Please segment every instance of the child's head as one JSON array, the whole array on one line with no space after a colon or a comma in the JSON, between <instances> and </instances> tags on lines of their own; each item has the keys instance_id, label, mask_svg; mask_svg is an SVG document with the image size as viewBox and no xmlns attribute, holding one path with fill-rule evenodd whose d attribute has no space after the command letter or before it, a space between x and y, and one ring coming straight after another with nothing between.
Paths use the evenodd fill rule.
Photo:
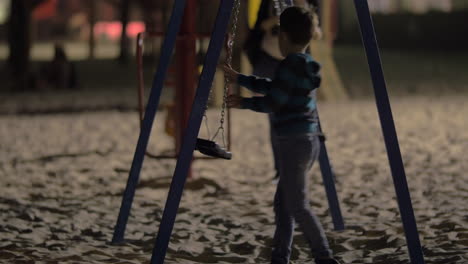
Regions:
<instances>
[{"instance_id":1,"label":"child's head","mask_svg":"<svg viewBox=\"0 0 468 264\"><path fill-rule=\"evenodd\" d=\"M319 23L317 15L307 9L300 7L295 6L287 8L283 11L280 17L280 35L279 39L281 51L285 57L292 47L295 49L299 48L303 49L308 46L310 41L312 38L317 39L321 37L321 32L319 27Z\"/></svg>"}]
</instances>

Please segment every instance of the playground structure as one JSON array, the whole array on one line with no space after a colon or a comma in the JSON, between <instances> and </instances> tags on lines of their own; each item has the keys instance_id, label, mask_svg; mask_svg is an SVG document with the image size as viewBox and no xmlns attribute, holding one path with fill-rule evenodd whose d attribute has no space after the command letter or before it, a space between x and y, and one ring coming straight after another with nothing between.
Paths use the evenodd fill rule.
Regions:
<instances>
[{"instance_id":1,"label":"playground structure","mask_svg":"<svg viewBox=\"0 0 468 264\"><path fill-rule=\"evenodd\" d=\"M240 2L239 0L221 0L218 13L212 34L203 69L193 101L181 142L180 151L177 157L177 162L152 256L151 263L164 263L165 257L184 186L190 169L190 165L210 91L232 10L237 14ZM401 216L406 237L409 254L412 264L423 264L424 260L412 205L392 114L372 20L369 10L367 0L354 0L373 83L378 111L392 174ZM115 230L113 240L114 244L123 242L124 234L141 168L160 97L164 80L185 9L189 10L194 7L194 0L175 0L171 17L162 49L164 52L161 56L146 109L127 185L123 196L121 208ZM328 175L323 172L325 186L332 185L331 193L336 199L336 206L338 202L331 173L329 170ZM320 157L321 168L323 173L322 163L324 159L328 160L326 149L322 141L322 153ZM333 203L329 201L332 212ZM326 195L330 195L328 187ZM335 216L332 214L335 224Z\"/></svg>"},{"instance_id":2,"label":"playground structure","mask_svg":"<svg viewBox=\"0 0 468 264\"><path fill-rule=\"evenodd\" d=\"M193 100L196 80L199 76L197 66L197 52L203 49L203 42L210 39L210 34L196 32L195 26L196 14L196 5L189 2L191 12L185 12L176 44L176 60L168 70L175 80L165 83L175 89L175 97L172 103L165 107L168 113L165 124L166 132L174 138L174 153L156 153L146 152L146 156L155 159L176 159L180 148L184 129L187 122ZM348 96L337 70L332 54L333 42L337 29L336 12L337 0L332 0L323 2L320 12L324 37L315 41L310 47L311 51L315 58L322 63L322 84L328 89L319 89L318 94L319 98L327 100L347 100ZM145 40L150 40L163 37L165 32L156 32L150 31L138 33L136 44L138 108L140 121L140 129L143 122L145 103L145 86L143 72ZM223 114L225 107L221 88L227 84L222 82L223 76L217 72L213 86L209 99L213 105L223 107ZM221 131L217 130L216 136L220 131L224 144L224 148L229 151L231 147L231 126L230 109L226 109L226 114L222 116L220 120L226 119L227 126L225 131L227 140L224 140L224 128L221 120ZM255 22L256 16L261 0L250 0L248 8L250 22ZM329 165L323 162L329 163L327 156L321 163L325 173L333 173ZM245 58L241 64L242 72L249 72L252 68ZM232 57L232 47L229 48L226 38L226 49L228 57ZM196 155L193 160L214 158L212 157ZM341 225L342 219L335 223L335 229L342 229ZM210 136L206 115L204 115L208 136ZM240 90L244 94L251 94L247 90ZM281 9L277 9L278 17ZM333 219L342 218L335 213L337 217Z\"/></svg>"},{"instance_id":3,"label":"playground structure","mask_svg":"<svg viewBox=\"0 0 468 264\"><path fill-rule=\"evenodd\" d=\"M189 45L180 43L184 41L193 41L197 38L208 38L207 34L199 34L194 32L193 23L189 26L183 26L187 23L193 21L194 14L188 14L188 10L194 11L193 6L189 3L186 8L185 15L182 24L183 31L177 36L177 48L191 47L193 49L187 52L187 48L176 52L176 62L185 66L185 67L176 72L177 78L183 80L176 83L176 101L179 103L174 106L175 114L173 121L176 125L177 132L175 135L175 153L171 155L160 155L146 152L146 156L157 159L177 159L181 140L183 135L183 128L186 123L186 117L189 113L186 112L187 106L192 104L193 96L194 84L189 81L193 77L194 67L187 67L187 62L191 62L195 66L195 45ZM326 191L335 230L344 230L344 223L339 204L334 181L334 175L329 160L325 143L325 136L322 134L320 142L322 151L319 158L320 166ZM224 86L220 124L220 126L212 138L208 135L212 141L200 139L197 139L196 149L205 154L216 147L214 141L219 133L221 134L224 144L229 152L231 143L229 109L226 109L225 100L229 81L224 79ZM159 37L163 34L160 32L146 32L138 34L137 42L137 69L139 113L141 129L143 127L144 115L144 89L143 66L143 45L145 37ZM238 10L233 19L231 32L225 37L226 55L226 63L230 64L232 60L232 56L235 34L236 36ZM223 125L225 116L227 123L227 145L224 141L224 130ZM116 235L113 240L118 241L120 236L123 238L123 231L116 231ZM230 159L230 153L224 153L216 156ZM197 156L192 159L210 159L214 157ZM127 218L129 213L124 213L123 218ZM278 6L277 14L282 13ZM188 177L192 176L189 168ZM190 70L188 74L183 70ZM282 5L284 9L287 5ZM205 120L206 122L206 115L204 115ZM225 109L227 114L224 113Z\"/></svg>"},{"instance_id":4,"label":"playground structure","mask_svg":"<svg viewBox=\"0 0 468 264\"><path fill-rule=\"evenodd\" d=\"M322 100L333 101L344 101L349 99L349 97L337 69L333 56L333 44L337 34L338 28L338 0L328 0L326 1L320 1L320 10L319 8L320 23L323 34L322 39L313 40L313 42L310 46L310 51L315 60L319 61L321 64L322 87L328 87L325 89L318 89L317 92L318 98ZM248 0L249 23L250 27L254 26L261 0ZM241 63L242 72L251 72L251 66L246 57L247 56L242 56L242 65ZM243 90L244 94L250 95L248 91Z\"/></svg>"},{"instance_id":5,"label":"playground structure","mask_svg":"<svg viewBox=\"0 0 468 264\"><path fill-rule=\"evenodd\" d=\"M189 110L193 100L195 85L194 85L199 76L194 66L196 65L195 44L196 39L202 40L209 38L210 35L195 33L194 28L187 25L186 32L180 34L177 40L178 49L177 54L176 66L179 70L172 72L175 74L176 82L170 84L175 86L175 96L174 101L179 103L169 106L167 110L168 114L166 118L166 130L174 139L174 153L170 154L157 154L147 151L146 155L151 158L158 159L176 159L180 149L184 126L188 118ZM137 81L138 107L140 123L140 130L142 127L144 118L145 100L145 88L143 68L144 59L143 58L144 44L146 39L160 38L165 35L161 32L142 32L137 35L136 53L137 69ZM226 133L227 140L225 144L226 149L229 150L231 145L231 127L230 110L226 109ZM214 157L202 156L196 156L193 160L202 159L211 159ZM188 17L184 23L194 25L188 21L192 21L193 17Z\"/></svg>"}]
</instances>

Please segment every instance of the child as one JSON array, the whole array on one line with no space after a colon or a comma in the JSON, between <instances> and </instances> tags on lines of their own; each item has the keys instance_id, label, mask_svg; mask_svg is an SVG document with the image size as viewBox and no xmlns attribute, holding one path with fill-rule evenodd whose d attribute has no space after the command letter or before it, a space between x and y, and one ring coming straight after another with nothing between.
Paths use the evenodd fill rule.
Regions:
<instances>
[{"instance_id":1,"label":"child","mask_svg":"<svg viewBox=\"0 0 468 264\"><path fill-rule=\"evenodd\" d=\"M313 60L311 56L305 53L314 32L314 16L306 9L299 7L289 7L280 15L280 23L279 44L281 52L285 58L280 64L272 80L242 75L226 66L225 71L226 79L234 81L256 93L265 94L262 97L243 98L234 94L228 97L228 106L244 109L249 109L259 112L272 113L272 124L278 137L280 179L278 183L274 201L275 220L276 228L274 240L271 264L285 264L289 263L295 221L297 222L309 245L316 264L335 264L340 263L333 258L326 236L318 219L310 209L307 191L307 173L318 156L320 146L318 136L318 129L315 93L320 84L319 64Z\"/></svg>"},{"instance_id":2,"label":"child","mask_svg":"<svg viewBox=\"0 0 468 264\"><path fill-rule=\"evenodd\" d=\"M277 0L262 0L257 16L257 20L254 27L250 30L243 47L253 68L253 75L264 78L273 78L277 67L284 58L280 51L278 37L278 29L279 15L278 13L281 8L281 3ZM279 178L278 156L277 137L275 131L272 126L273 113L269 113L270 135L274 165L274 175L273 182L277 182ZM295 6L299 6L316 9L318 8L318 4L317 0L294 0L293 3ZM315 40L321 37L321 31L318 25L318 16L316 16L317 20L313 36Z\"/></svg>"}]
</instances>

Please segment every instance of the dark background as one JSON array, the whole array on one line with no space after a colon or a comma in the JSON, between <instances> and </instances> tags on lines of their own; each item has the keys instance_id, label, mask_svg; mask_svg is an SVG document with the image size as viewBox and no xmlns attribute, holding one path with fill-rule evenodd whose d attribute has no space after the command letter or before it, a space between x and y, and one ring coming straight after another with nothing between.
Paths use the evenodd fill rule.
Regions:
<instances>
[{"instance_id":1,"label":"dark background","mask_svg":"<svg viewBox=\"0 0 468 264\"><path fill-rule=\"evenodd\" d=\"M2 4L3 19L0 23L0 76L3 81L0 87L0 112L7 113L43 111L76 111L86 109L136 109L136 65L134 57L136 32L145 26L156 31L163 31L171 9L171 1L130 1L108 0L86 1L65 0L49 1L24 1L30 4L22 7L27 16L20 18L29 24L14 27L16 39L12 40L8 30L17 16L4 0ZM391 9L373 9L375 26L382 54L384 68L389 86L390 95L395 96L458 93L466 93L468 45L468 27L463 25L468 11L466 3L453 1L451 9L443 11L431 7L423 12L416 12L402 6ZM334 57L346 90L352 98L373 96L369 76L352 1L338 1L336 36L334 50ZM37 78L41 65L53 58L53 47L55 43L63 44L69 60L75 63L79 86L68 90L49 88L39 89L30 83L31 76ZM216 1L201 0L197 12L197 28L199 32L210 32L217 8ZM157 61L161 39L146 47L145 74L146 83L150 83ZM244 7L240 13L239 32L235 47L239 50L247 31L246 11ZM127 38L122 42L120 20L127 23ZM20 50L9 59L9 41L16 42L13 46ZM173 91L170 87L163 92L168 101L172 98ZM55 4L54 12L38 10L46 6ZM90 25L94 23L94 33L91 39ZM42 103L51 100L55 103ZM28 57L26 50L31 50ZM31 33L20 33L25 30Z\"/></svg>"}]
</instances>

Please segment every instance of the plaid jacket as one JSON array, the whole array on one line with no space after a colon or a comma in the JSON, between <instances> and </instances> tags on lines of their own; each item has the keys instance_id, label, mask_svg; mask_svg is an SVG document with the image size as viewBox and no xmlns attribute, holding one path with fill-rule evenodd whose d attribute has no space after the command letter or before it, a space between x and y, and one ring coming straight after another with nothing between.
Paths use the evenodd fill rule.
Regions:
<instances>
[{"instance_id":1,"label":"plaid jacket","mask_svg":"<svg viewBox=\"0 0 468 264\"><path fill-rule=\"evenodd\" d=\"M316 89L320 86L321 80L319 72L320 66L310 55L302 53L295 53L287 56L280 64L277 69L273 79L261 78L254 76L238 75L238 82L239 84L256 93L263 94L264 96L248 98L244 98L241 103L241 108L266 113L273 113L272 124L278 135L284 135L306 133L314 133L318 132L318 123L316 101Z\"/></svg>"}]
</instances>

